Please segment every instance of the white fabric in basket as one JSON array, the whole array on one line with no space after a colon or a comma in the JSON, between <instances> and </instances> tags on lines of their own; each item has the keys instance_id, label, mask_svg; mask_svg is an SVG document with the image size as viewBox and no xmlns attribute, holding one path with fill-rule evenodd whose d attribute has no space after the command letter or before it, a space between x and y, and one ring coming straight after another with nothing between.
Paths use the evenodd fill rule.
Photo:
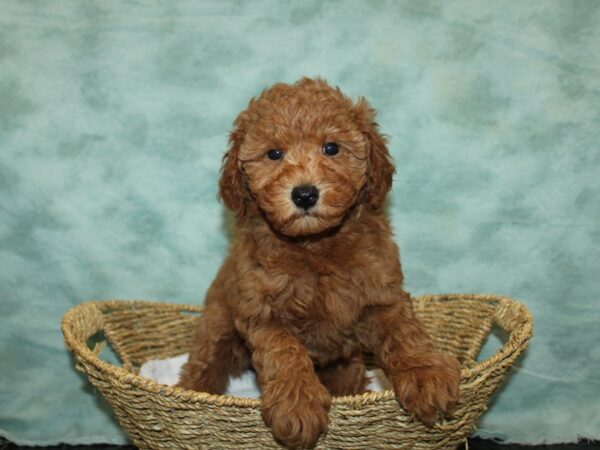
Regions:
<instances>
[{"instance_id":1,"label":"white fabric in basket","mask_svg":"<svg viewBox=\"0 0 600 450\"><path fill-rule=\"evenodd\" d=\"M180 369L187 360L189 354L184 354L170 358L157 360L150 360L142 364L139 375L151 379L161 384L169 385L173 385L177 383L179 376ZM258 398L260 393L255 374L252 370L248 370L239 377L235 378L231 378L226 394L234 396L252 398ZM380 391L390 388L390 384L383 373L380 369L366 371L370 381L367 389L373 391Z\"/></svg>"}]
</instances>

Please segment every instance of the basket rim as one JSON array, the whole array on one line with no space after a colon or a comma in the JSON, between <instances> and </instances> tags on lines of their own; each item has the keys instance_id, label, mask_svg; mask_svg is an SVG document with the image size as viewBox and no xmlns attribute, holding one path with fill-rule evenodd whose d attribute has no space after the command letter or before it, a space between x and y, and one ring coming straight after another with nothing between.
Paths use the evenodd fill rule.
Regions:
<instances>
[{"instance_id":1,"label":"basket rim","mask_svg":"<svg viewBox=\"0 0 600 450\"><path fill-rule=\"evenodd\" d=\"M104 361L84 342L77 338L74 327L76 323L86 312L93 311L102 314L105 309L122 305L151 307L158 305L165 309L201 313L204 307L191 305L145 300L134 300L115 299L111 300L90 300L70 308L63 316L61 328L67 348L76 356L102 373L109 376L112 383L129 384L153 394L161 395L195 403L205 403L220 406L231 406L245 408L260 408L260 399L248 398L199 392L161 384ZM520 319L511 330L506 330L509 334L507 341L491 356L469 367L461 367L461 386L469 379L485 374L490 368L516 351L524 351L524 345L533 336L533 320L531 314L525 305L509 297L491 294L458 294L447 294L421 295L413 298L419 301L443 301L466 300L496 303L513 312ZM385 401L396 398L392 389L382 391L365 393L354 395L333 397L331 405L358 406ZM96 332L104 329L100 327Z\"/></svg>"}]
</instances>

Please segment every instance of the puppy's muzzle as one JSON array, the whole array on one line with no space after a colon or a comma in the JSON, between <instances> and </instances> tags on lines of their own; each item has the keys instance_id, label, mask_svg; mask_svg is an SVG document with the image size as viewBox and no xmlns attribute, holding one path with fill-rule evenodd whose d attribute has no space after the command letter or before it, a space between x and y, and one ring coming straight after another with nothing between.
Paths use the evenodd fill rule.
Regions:
<instances>
[{"instance_id":1,"label":"puppy's muzzle","mask_svg":"<svg viewBox=\"0 0 600 450\"><path fill-rule=\"evenodd\" d=\"M294 187L291 193L291 198L295 205L305 210L305 211L309 209L315 205L319 197L319 190L315 186L311 185L304 185L300 186Z\"/></svg>"}]
</instances>

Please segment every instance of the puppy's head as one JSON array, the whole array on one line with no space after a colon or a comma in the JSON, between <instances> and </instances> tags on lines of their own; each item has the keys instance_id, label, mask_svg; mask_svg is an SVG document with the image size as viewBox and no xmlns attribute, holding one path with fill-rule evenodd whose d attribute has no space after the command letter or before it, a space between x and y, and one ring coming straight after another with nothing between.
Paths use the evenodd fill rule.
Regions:
<instances>
[{"instance_id":1,"label":"puppy's head","mask_svg":"<svg viewBox=\"0 0 600 450\"><path fill-rule=\"evenodd\" d=\"M355 205L362 202L372 209L380 209L391 186L394 169L385 143L374 120L374 111L363 98L354 103L338 89L333 89L323 81L304 78L293 85L277 84L266 90L257 98L250 101L248 108L237 117L230 138L229 149L224 158L220 183L220 195L226 205L242 219L252 210L253 201L276 231L289 236L305 236L319 233L339 225Z\"/></svg>"}]
</instances>

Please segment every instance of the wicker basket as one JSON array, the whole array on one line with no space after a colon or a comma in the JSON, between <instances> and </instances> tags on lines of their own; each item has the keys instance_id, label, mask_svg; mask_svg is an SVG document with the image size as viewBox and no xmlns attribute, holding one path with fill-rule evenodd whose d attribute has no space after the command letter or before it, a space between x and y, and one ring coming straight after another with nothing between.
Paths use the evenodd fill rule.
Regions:
<instances>
[{"instance_id":1,"label":"wicker basket","mask_svg":"<svg viewBox=\"0 0 600 450\"><path fill-rule=\"evenodd\" d=\"M92 383L111 404L120 423L128 432L136 446L143 449L169 448L252 449L280 448L261 418L259 400L194 392L158 384L137 375L140 365L147 360L169 357L187 352L192 338L196 315L202 311L200 307L137 301L92 301L73 308L63 318L62 329L67 347L75 356L77 368L86 373ZM371 449L390 448L421 449L454 449L474 431L477 419L485 410L491 395L501 384L515 361L527 346L532 333L532 319L526 307L513 300L504 297L460 294L422 297L414 299L415 311L433 337L439 350L456 355L463 365L459 404L453 418L427 428L419 422L411 420L398 405L391 390L334 398L329 415L330 421L328 432L318 440L317 449ZM475 360L483 342L495 324L507 332L507 340L493 356L481 362ZM97 357L103 345L87 346L90 338L102 331L119 356L124 367L113 366Z\"/></svg>"}]
</instances>

